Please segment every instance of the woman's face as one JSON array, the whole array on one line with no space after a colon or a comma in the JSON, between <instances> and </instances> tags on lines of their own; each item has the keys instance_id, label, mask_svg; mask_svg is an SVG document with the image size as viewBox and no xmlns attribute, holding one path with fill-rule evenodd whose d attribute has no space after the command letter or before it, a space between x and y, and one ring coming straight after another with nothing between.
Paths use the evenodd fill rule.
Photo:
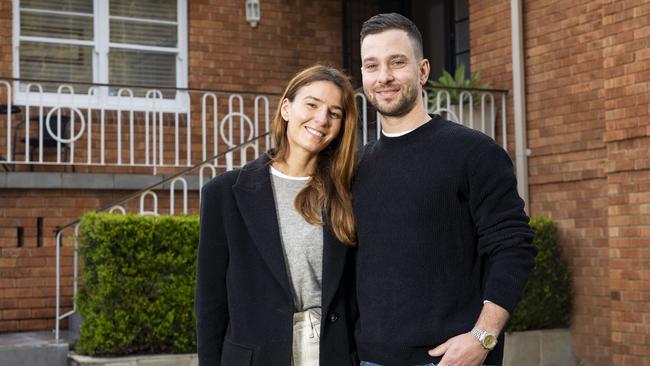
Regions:
<instances>
[{"instance_id":1,"label":"woman's face","mask_svg":"<svg viewBox=\"0 0 650 366\"><path fill-rule=\"evenodd\" d=\"M340 130L344 113L341 89L333 83L328 81L316 81L300 88L296 94L293 102L286 99L282 102L281 111L283 119L288 122L287 133L290 154L304 154L308 157L314 157L336 138Z\"/></svg>"}]
</instances>

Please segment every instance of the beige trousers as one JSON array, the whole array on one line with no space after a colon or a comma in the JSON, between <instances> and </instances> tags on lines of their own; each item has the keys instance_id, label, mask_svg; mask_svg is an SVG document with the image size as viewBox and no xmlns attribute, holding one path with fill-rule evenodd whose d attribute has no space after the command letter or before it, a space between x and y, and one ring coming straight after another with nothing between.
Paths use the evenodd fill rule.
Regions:
<instances>
[{"instance_id":1,"label":"beige trousers","mask_svg":"<svg viewBox=\"0 0 650 366\"><path fill-rule=\"evenodd\" d=\"M319 366L320 320L320 309L310 309L303 312L295 313L293 317L293 353L292 362L293 366Z\"/></svg>"}]
</instances>

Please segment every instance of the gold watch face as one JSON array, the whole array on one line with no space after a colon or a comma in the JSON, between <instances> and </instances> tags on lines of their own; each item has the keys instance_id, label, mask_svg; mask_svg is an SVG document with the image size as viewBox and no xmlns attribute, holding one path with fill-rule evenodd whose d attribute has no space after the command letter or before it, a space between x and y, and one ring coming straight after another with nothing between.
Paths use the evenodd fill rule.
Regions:
<instances>
[{"instance_id":1,"label":"gold watch face","mask_svg":"<svg viewBox=\"0 0 650 366\"><path fill-rule=\"evenodd\" d=\"M482 342L484 347L489 350L491 350L495 347L497 343L497 339L494 335L488 334L487 333L484 337Z\"/></svg>"}]
</instances>

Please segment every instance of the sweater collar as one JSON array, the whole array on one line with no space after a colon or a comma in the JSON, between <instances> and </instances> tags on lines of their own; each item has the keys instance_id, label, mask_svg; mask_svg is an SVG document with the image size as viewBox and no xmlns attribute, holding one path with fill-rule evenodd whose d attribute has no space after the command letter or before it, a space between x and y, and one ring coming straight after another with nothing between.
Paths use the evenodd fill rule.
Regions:
<instances>
[{"instance_id":1,"label":"sweater collar","mask_svg":"<svg viewBox=\"0 0 650 366\"><path fill-rule=\"evenodd\" d=\"M386 144L401 144L411 140L415 139L439 125L438 120L442 118L438 115L430 115L431 119L415 129L405 134L398 136L393 137L385 135L382 130L380 141Z\"/></svg>"}]
</instances>

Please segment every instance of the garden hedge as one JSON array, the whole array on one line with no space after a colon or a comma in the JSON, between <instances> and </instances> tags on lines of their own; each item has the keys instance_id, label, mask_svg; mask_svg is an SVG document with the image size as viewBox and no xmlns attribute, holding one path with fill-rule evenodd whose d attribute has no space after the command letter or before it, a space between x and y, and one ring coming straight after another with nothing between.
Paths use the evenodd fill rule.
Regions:
<instances>
[{"instance_id":1,"label":"garden hedge","mask_svg":"<svg viewBox=\"0 0 650 366\"><path fill-rule=\"evenodd\" d=\"M81 287L77 301L79 313L83 319L76 348L79 353L89 355L122 355L142 353L190 353L196 351L195 322L193 307L196 248L198 244L199 224L198 217L119 215L100 213L89 213L82 218L80 232L80 256L82 263Z\"/></svg>"},{"instance_id":2,"label":"garden hedge","mask_svg":"<svg viewBox=\"0 0 650 366\"><path fill-rule=\"evenodd\" d=\"M84 318L76 348L79 353L87 355L116 355L163 353L188 353L196 351L195 323L193 305L196 255L199 233L199 217L119 215L100 213L89 213L82 217L80 235L80 255L83 269L81 277L82 284L77 301L79 314ZM525 289L523 298L507 325L507 331L564 327L568 325L571 307L570 276L566 264L561 260L555 224L547 218L531 220L531 226L536 232L534 242L539 251L536 261L536 268Z\"/></svg>"},{"instance_id":3,"label":"garden hedge","mask_svg":"<svg viewBox=\"0 0 650 366\"><path fill-rule=\"evenodd\" d=\"M553 221L543 217L531 220L530 225L535 232L534 243L539 251L536 258L536 267L525 288L523 298L513 313L506 327L506 331L521 331L535 329L544 329L568 327L570 318L572 297L570 281L570 273L567 264L562 260L557 235L557 228Z\"/></svg>"}]
</instances>

